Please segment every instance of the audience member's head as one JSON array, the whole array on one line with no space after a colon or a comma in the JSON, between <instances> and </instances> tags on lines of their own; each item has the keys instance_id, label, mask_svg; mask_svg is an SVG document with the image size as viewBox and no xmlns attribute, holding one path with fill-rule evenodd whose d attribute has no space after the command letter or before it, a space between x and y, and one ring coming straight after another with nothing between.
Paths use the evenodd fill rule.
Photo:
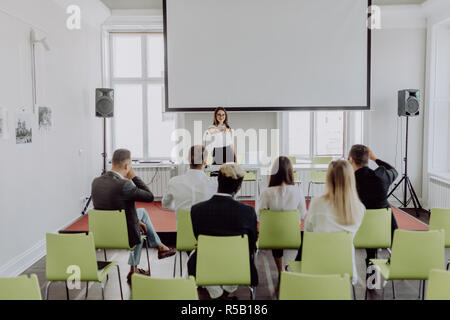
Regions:
<instances>
[{"instance_id":1,"label":"audience member's head","mask_svg":"<svg viewBox=\"0 0 450 320\"><path fill-rule=\"evenodd\" d=\"M122 175L126 175L129 171L131 168L131 153L129 150L125 149L118 149L114 151L112 159L112 169L122 174Z\"/></svg>"},{"instance_id":2,"label":"audience member's head","mask_svg":"<svg viewBox=\"0 0 450 320\"><path fill-rule=\"evenodd\" d=\"M358 205L360 205L360 201L356 189L355 176L351 164L346 160L337 160L330 163L328 168L326 180L326 187L327 191L324 197L331 202L332 206L334 207L338 222L343 225L352 225L356 223L359 217Z\"/></svg>"},{"instance_id":3,"label":"audience member's head","mask_svg":"<svg viewBox=\"0 0 450 320\"><path fill-rule=\"evenodd\" d=\"M275 161L272 167L271 174L269 182L269 187L278 186L282 185L283 183L287 185L294 185L294 176L292 163L289 158L284 156L279 156Z\"/></svg>"},{"instance_id":4,"label":"audience member's head","mask_svg":"<svg viewBox=\"0 0 450 320\"><path fill-rule=\"evenodd\" d=\"M363 167L368 166L369 158L369 148L366 146L359 144L357 144L352 146L349 153L348 158L354 169L356 170Z\"/></svg>"},{"instance_id":5,"label":"audience member's head","mask_svg":"<svg viewBox=\"0 0 450 320\"><path fill-rule=\"evenodd\" d=\"M218 178L218 193L226 193L234 195L238 192L242 184L243 179L246 173L240 166L234 163L227 163L222 165L219 171Z\"/></svg>"},{"instance_id":6,"label":"audience member's head","mask_svg":"<svg viewBox=\"0 0 450 320\"><path fill-rule=\"evenodd\" d=\"M208 151L206 150L205 146L201 145L195 145L191 147L190 152L190 168L199 170L203 169L206 165L208 155Z\"/></svg>"}]
</instances>

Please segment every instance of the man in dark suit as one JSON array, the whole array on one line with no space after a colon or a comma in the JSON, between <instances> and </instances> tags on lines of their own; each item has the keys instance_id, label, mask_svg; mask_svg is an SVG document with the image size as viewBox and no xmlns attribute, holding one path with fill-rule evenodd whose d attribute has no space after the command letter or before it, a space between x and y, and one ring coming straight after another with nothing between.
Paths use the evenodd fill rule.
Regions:
<instances>
[{"instance_id":1,"label":"man in dark suit","mask_svg":"<svg viewBox=\"0 0 450 320\"><path fill-rule=\"evenodd\" d=\"M233 198L239 190L242 184L243 178L246 172L234 163L227 163L220 168L218 178L218 191L211 199L192 206L191 211L191 217L194 234L197 239L199 235L221 236L248 235L250 255L251 283L255 287L258 283L258 277L256 267L254 261L254 255L256 251L257 231L257 218L254 208L239 202ZM238 286L208 286L207 289L212 299L225 297L230 293L236 290ZM188 273L195 276L196 268L196 252L194 252L188 260Z\"/></svg>"},{"instance_id":2,"label":"man in dark suit","mask_svg":"<svg viewBox=\"0 0 450 320\"><path fill-rule=\"evenodd\" d=\"M389 208L390 206L387 197L390 185L394 182L398 175L396 169L387 163L375 157L374 153L367 146L361 145L353 145L349 153L349 160L355 171L356 185L358 194L361 201L367 209L374 209ZM366 262L366 266L369 267L369 260L376 258L377 249L366 249L367 255ZM374 171L368 167L369 159L375 162L379 166ZM398 228L394 215L392 215L392 232Z\"/></svg>"},{"instance_id":3,"label":"man in dark suit","mask_svg":"<svg viewBox=\"0 0 450 320\"><path fill-rule=\"evenodd\" d=\"M158 257L159 259L171 256L177 251L170 249L162 243L155 230L145 209L142 208L136 209L134 201L151 202L155 198L144 182L138 177L135 174L131 164L131 152L125 149L119 149L114 152L112 160L112 169L103 175L95 179L92 184L92 198L95 210L125 210L130 248L136 246L134 250L134 257L130 254L129 262L130 266L130 271L127 277L129 282L135 268L139 265L142 247L141 232L147 235L148 246L158 248ZM148 271L137 268L136 272L149 275Z\"/></svg>"}]
</instances>

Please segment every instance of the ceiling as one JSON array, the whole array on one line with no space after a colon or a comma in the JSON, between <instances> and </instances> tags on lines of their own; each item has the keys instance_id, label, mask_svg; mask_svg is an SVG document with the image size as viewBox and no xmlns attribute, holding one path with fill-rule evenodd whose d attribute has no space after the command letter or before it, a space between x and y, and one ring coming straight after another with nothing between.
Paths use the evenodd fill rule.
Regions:
<instances>
[{"instance_id":1,"label":"ceiling","mask_svg":"<svg viewBox=\"0 0 450 320\"><path fill-rule=\"evenodd\" d=\"M101 0L106 6L113 10L116 9L162 9L162 0ZM413 4L422 4L427 0L373 0L373 4L380 5L392 5Z\"/></svg>"}]
</instances>

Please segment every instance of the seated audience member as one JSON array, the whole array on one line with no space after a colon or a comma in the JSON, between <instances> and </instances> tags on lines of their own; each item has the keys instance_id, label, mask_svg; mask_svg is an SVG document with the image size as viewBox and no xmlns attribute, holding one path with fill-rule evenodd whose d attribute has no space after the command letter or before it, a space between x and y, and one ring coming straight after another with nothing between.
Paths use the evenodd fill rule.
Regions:
<instances>
[{"instance_id":1,"label":"seated audience member","mask_svg":"<svg viewBox=\"0 0 450 320\"><path fill-rule=\"evenodd\" d=\"M292 164L289 158L282 156L275 160L272 169L268 188L262 192L258 208L261 210L265 209L281 211L288 210L299 210L300 215L300 219L303 219L306 213L305 197L301 188L295 185L294 180L294 176ZM281 249L271 250L280 275L283 267L282 264L283 250Z\"/></svg>"},{"instance_id":2,"label":"seated audience member","mask_svg":"<svg viewBox=\"0 0 450 320\"><path fill-rule=\"evenodd\" d=\"M233 198L239 190L246 172L234 163L229 163L221 166L218 177L218 191L211 199L192 206L191 211L191 216L194 234L197 239L199 235L221 236L248 235L250 255L251 283L255 287L258 283L258 277L256 267L254 263L254 255L256 251L257 231L257 220L254 208L237 201ZM225 297L236 290L238 286L208 286L207 289L210 295L213 299ZM188 273L195 276L196 268L196 252L195 250L188 260Z\"/></svg>"},{"instance_id":3,"label":"seated audience member","mask_svg":"<svg viewBox=\"0 0 450 320\"><path fill-rule=\"evenodd\" d=\"M387 197L390 185L394 182L398 175L397 170L387 163L377 159L372 151L367 147L363 145L353 145L349 153L349 160L352 165L355 172L356 186L360 200L365 205L366 209L372 209L389 208L390 206ZM373 259L376 258L377 249L366 249L367 255L366 262L366 266L369 267L369 259ZM373 161L378 165L377 169L373 170L368 167L369 159ZM395 229L397 229L397 224L394 215L392 215L392 234Z\"/></svg>"},{"instance_id":4,"label":"seated audience member","mask_svg":"<svg viewBox=\"0 0 450 320\"><path fill-rule=\"evenodd\" d=\"M114 152L112 160L112 169L103 175L95 179L92 184L92 198L95 210L125 210L130 248L136 246L134 250L135 262L133 261L131 253L129 259L130 271L127 277L129 284L135 267L139 264L142 249L141 232L147 235L148 246L157 248L159 259L165 258L175 254L176 250L169 248L163 244L157 234L145 209L143 208L136 209L134 201L151 202L155 198L144 182L138 177L135 174L131 164L131 152L125 149L119 149ZM137 268L136 272L149 275L148 271Z\"/></svg>"},{"instance_id":5,"label":"seated audience member","mask_svg":"<svg viewBox=\"0 0 450 320\"><path fill-rule=\"evenodd\" d=\"M304 229L305 232L317 232L328 233L346 231L350 232L355 235L360 226L365 212L365 208L358 197L355 184L355 179L351 164L345 160L340 160L336 161L332 161L329 166L326 179L326 193L320 197L314 198L311 202L305 222ZM355 250L352 243L353 271L353 284L357 283L357 275L355 259ZM301 249L300 247L296 260L301 260Z\"/></svg>"},{"instance_id":6,"label":"seated audience member","mask_svg":"<svg viewBox=\"0 0 450 320\"><path fill-rule=\"evenodd\" d=\"M165 208L177 211L178 210L185 210L189 211L194 204L210 199L217 190L217 179L212 178L207 176L203 170L206 166L206 164L208 153L204 146L198 145L190 147L190 168L185 175L177 176L170 179L167 191L162 200L162 206Z\"/></svg>"}]
</instances>

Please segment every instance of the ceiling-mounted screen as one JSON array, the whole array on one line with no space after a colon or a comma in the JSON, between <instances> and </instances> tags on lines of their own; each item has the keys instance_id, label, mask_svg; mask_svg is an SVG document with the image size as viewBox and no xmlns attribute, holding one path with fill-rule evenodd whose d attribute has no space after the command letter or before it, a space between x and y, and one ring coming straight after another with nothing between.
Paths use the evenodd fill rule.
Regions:
<instances>
[{"instance_id":1,"label":"ceiling-mounted screen","mask_svg":"<svg viewBox=\"0 0 450 320\"><path fill-rule=\"evenodd\" d=\"M227 110L258 111L345 109L369 109L370 102L370 31L367 27L369 1L361 0L164 0L164 20L166 48L165 68L166 111L207 111L223 105Z\"/></svg>"}]
</instances>

